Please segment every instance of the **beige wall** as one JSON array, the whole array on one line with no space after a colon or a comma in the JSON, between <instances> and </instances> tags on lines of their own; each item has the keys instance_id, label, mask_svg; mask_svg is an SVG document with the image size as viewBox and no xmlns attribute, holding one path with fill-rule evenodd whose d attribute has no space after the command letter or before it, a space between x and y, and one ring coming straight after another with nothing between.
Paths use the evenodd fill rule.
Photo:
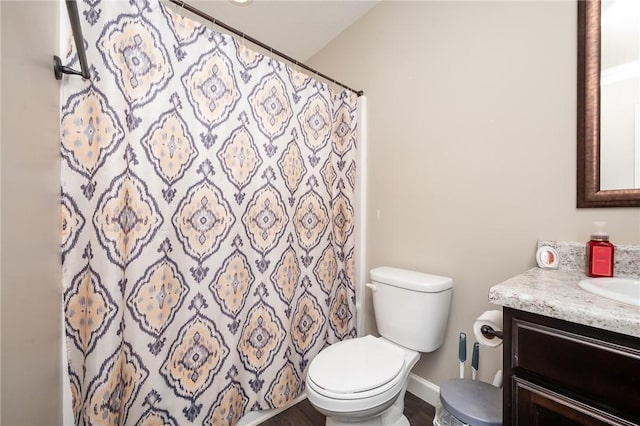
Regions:
<instances>
[{"instance_id":1,"label":"beige wall","mask_svg":"<svg viewBox=\"0 0 640 426\"><path fill-rule=\"evenodd\" d=\"M52 55L58 51L58 3L51 1L4 1L0 2L1 16L1 138L2 172L1 213L2 223L1 318L1 397L2 415L0 422L3 426L61 425L61 289L58 224L59 212L60 172L58 144L59 84L53 77Z\"/></svg>"},{"instance_id":2,"label":"beige wall","mask_svg":"<svg viewBox=\"0 0 640 426\"><path fill-rule=\"evenodd\" d=\"M640 209L576 209L576 3L568 1L540 2L427 1L423 2L383 2L311 59L312 66L366 93L368 104L368 224L367 267L390 265L450 276L456 280L445 344L439 351L424 355L413 372L437 384L457 374L457 336L462 330L472 343L472 322L483 310L497 308L487 302L488 288L535 265L534 256L537 239L587 241L593 220L607 220L613 243L640 244ZM481 348L480 379L490 380L501 364L501 350Z\"/></svg>"},{"instance_id":3,"label":"beige wall","mask_svg":"<svg viewBox=\"0 0 640 426\"><path fill-rule=\"evenodd\" d=\"M485 301L489 286L531 267L537 238L585 241L592 220L608 220L614 243L640 244L640 209L575 210L575 5L571 2L500 3L420 2L384 2L314 58L313 66L367 92L369 108L369 189L367 266L392 265L453 276L456 284L445 347L424 357L414 371L436 384L456 374L456 341L459 330L470 334L474 317L491 306ZM57 222L59 192L58 125L58 84L52 77L51 55L57 51L58 11L56 2L0 2L2 26L2 101L2 272L2 353L2 426L61 424L60 319L60 281ZM488 379L499 365L498 351L482 349L481 378Z\"/></svg>"}]
</instances>

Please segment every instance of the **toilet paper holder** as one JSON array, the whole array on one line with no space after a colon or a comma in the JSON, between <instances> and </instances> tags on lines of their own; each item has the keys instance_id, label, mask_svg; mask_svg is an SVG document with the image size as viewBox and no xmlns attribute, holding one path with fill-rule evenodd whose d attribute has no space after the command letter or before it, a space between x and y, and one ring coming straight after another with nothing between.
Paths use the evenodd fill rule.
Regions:
<instances>
[{"instance_id":1,"label":"toilet paper holder","mask_svg":"<svg viewBox=\"0 0 640 426\"><path fill-rule=\"evenodd\" d=\"M491 326L484 324L486 325L482 325L481 330L480 328L481 333L484 337L488 339L492 339L496 337L500 339L503 339L503 332L494 330Z\"/></svg>"}]
</instances>

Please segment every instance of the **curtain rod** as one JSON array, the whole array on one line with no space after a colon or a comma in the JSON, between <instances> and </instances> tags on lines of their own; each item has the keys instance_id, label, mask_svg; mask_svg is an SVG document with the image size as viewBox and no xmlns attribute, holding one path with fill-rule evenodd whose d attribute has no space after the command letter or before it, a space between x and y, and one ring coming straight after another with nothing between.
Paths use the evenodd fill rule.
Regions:
<instances>
[{"instance_id":1,"label":"curtain rod","mask_svg":"<svg viewBox=\"0 0 640 426\"><path fill-rule=\"evenodd\" d=\"M66 66L62 65L62 59L54 54L54 75L57 80L62 80L62 74L80 75L85 79L90 79L89 69L84 46L81 25L76 0L66 0L66 6L76 49L81 68L81 72Z\"/></svg>"},{"instance_id":2,"label":"curtain rod","mask_svg":"<svg viewBox=\"0 0 640 426\"><path fill-rule=\"evenodd\" d=\"M231 26L222 22L182 0L167 0L210 22L256 45L302 68L350 91L361 97L364 93L362 90L358 91L308 66L287 55Z\"/></svg>"}]
</instances>

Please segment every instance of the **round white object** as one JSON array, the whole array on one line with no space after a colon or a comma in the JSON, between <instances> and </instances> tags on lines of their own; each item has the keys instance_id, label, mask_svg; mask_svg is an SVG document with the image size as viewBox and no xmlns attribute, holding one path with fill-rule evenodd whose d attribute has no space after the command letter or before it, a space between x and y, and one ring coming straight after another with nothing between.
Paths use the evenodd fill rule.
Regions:
<instances>
[{"instance_id":1,"label":"round white object","mask_svg":"<svg viewBox=\"0 0 640 426\"><path fill-rule=\"evenodd\" d=\"M536 259L537 263L540 268L549 269L557 269L559 265L559 258L558 254L556 250L549 246L541 246L536 253Z\"/></svg>"}]
</instances>

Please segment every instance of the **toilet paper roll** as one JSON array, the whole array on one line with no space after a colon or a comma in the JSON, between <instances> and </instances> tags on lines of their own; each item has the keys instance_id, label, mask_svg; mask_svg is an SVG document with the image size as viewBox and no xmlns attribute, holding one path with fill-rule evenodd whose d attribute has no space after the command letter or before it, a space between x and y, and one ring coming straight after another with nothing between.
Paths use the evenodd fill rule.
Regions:
<instances>
[{"instance_id":1,"label":"toilet paper roll","mask_svg":"<svg viewBox=\"0 0 640 426\"><path fill-rule=\"evenodd\" d=\"M481 328L484 325L488 325L496 331L503 331L503 316L502 311L496 310L484 311L481 316L474 322L473 328L476 339L481 345L489 347L496 347L502 344L502 339L497 337L489 338L482 335Z\"/></svg>"}]
</instances>

